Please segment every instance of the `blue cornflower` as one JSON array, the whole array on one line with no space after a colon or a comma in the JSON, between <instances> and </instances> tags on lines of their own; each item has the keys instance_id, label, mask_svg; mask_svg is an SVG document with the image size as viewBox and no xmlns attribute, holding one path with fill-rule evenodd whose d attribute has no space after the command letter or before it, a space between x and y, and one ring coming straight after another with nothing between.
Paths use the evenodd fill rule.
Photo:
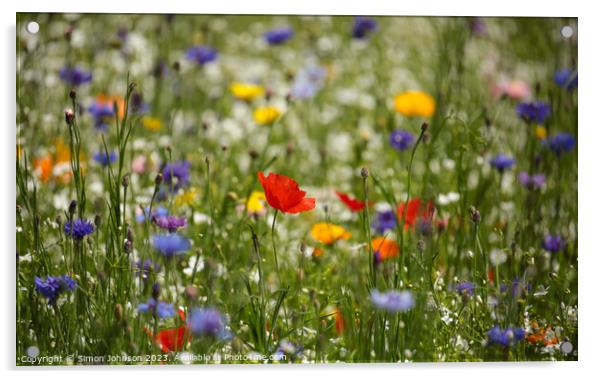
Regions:
<instances>
[{"instance_id":1,"label":"blue cornflower","mask_svg":"<svg viewBox=\"0 0 602 379\"><path fill-rule=\"evenodd\" d=\"M59 74L60 78L67 84L75 87L90 82L92 79L92 73L89 71L87 71L78 66L74 67L64 66L66 67L61 68Z\"/></svg>"},{"instance_id":2,"label":"blue cornflower","mask_svg":"<svg viewBox=\"0 0 602 379\"><path fill-rule=\"evenodd\" d=\"M565 132L561 132L550 138L546 143L549 148L557 155L560 156L562 153L567 152L573 149L576 143L575 138L570 134Z\"/></svg>"},{"instance_id":3,"label":"blue cornflower","mask_svg":"<svg viewBox=\"0 0 602 379\"><path fill-rule=\"evenodd\" d=\"M194 336L204 336L221 339L227 339L231 336L226 327L227 322L226 317L217 310L213 308L204 308L200 309L193 309L189 316L188 321L189 328Z\"/></svg>"},{"instance_id":4,"label":"blue cornflower","mask_svg":"<svg viewBox=\"0 0 602 379\"><path fill-rule=\"evenodd\" d=\"M170 233L172 234L158 235L153 235L153 245L155 249L159 251L167 258L171 258L175 256L184 254L188 251L190 247L190 243L188 239L176 233Z\"/></svg>"},{"instance_id":5,"label":"blue cornflower","mask_svg":"<svg viewBox=\"0 0 602 379\"><path fill-rule=\"evenodd\" d=\"M403 130L394 130L390 135L390 144L395 148L402 151L406 150L412 147L415 141L415 138L413 134L407 131Z\"/></svg>"},{"instance_id":6,"label":"blue cornflower","mask_svg":"<svg viewBox=\"0 0 602 379\"><path fill-rule=\"evenodd\" d=\"M565 68L557 71L554 75L554 81L557 85L570 91L578 87L578 83L577 72L572 72L569 68Z\"/></svg>"},{"instance_id":7,"label":"blue cornflower","mask_svg":"<svg viewBox=\"0 0 602 379\"><path fill-rule=\"evenodd\" d=\"M64 226L64 231L66 235L71 237L76 240L82 240L86 236L94 232L94 225L90 221L83 219L79 219L72 221L67 221Z\"/></svg>"},{"instance_id":8,"label":"blue cornflower","mask_svg":"<svg viewBox=\"0 0 602 379\"><path fill-rule=\"evenodd\" d=\"M173 193L180 189L188 185L190 178L190 172L191 162L184 160L180 161L172 162L166 164L163 169L162 176L163 174L163 182Z\"/></svg>"},{"instance_id":9,"label":"blue cornflower","mask_svg":"<svg viewBox=\"0 0 602 379\"><path fill-rule=\"evenodd\" d=\"M291 89L291 94L294 98L301 99L305 99L314 97L322 87L323 87L326 75L326 71L323 67L315 66L308 66L297 73Z\"/></svg>"},{"instance_id":10,"label":"blue cornflower","mask_svg":"<svg viewBox=\"0 0 602 379\"><path fill-rule=\"evenodd\" d=\"M150 298L147 303L142 303L138 305L137 310L140 313L148 313L155 314L156 312L157 317L162 318L167 318L174 317L176 313L172 304L167 303Z\"/></svg>"},{"instance_id":11,"label":"blue cornflower","mask_svg":"<svg viewBox=\"0 0 602 379\"><path fill-rule=\"evenodd\" d=\"M552 253L556 253L563 250L566 246L567 242L562 236L558 235L548 235L544 237L542 243L542 247L547 251Z\"/></svg>"},{"instance_id":12,"label":"blue cornflower","mask_svg":"<svg viewBox=\"0 0 602 379\"><path fill-rule=\"evenodd\" d=\"M115 112L113 105L106 102L96 101L88 107L88 111L92 116L94 120L94 126L97 130L102 131L106 131L108 128L108 124L113 120Z\"/></svg>"},{"instance_id":13,"label":"blue cornflower","mask_svg":"<svg viewBox=\"0 0 602 379\"><path fill-rule=\"evenodd\" d=\"M497 324L489 330L488 334L489 344L495 344L507 347L513 345L518 342L525 338L525 332L522 328L518 327L509 327L505 329L501 329Z\"/></svg>"},{"instance_id":14,"label":"blue cornflower","mask_svg":"<svg viewBox=\"0 0 602 379\"><path fill-rule=\"evenodd\" d=\"M474 283L468 281L464 281L464 282L459 283L455 286L455 290L460 294L463 295L472 296L474 292L474 287L475 289Z\"/></svg>"},{"instance_id":15,"label":"blue cornflower","mask_svg":"<svg viewBox=\"0 0 602 379\"><path fill-rule=\"evenodd\" d=\"M358 16L354 18L354 23L352 29L352 34L353 38L359 39L363 39L370 33L375 31L378 27L377 23L374 19L367 17L362 16Z\"/></svg>"},{"instance_id":16,"label":"blue cornflower","mask_svg":"<svg viewBox=\"0 0 602 379\"><path fill-rule=\"evenodd\" d=\"M550 105L545 102L541 101L534 101L532 102L525 102L519 103L516 107L516 111L518 116L522 118L527 122L532 123L543 124L548 117L549 117L551 113L551 109Z\"/></svg>"},{"instance_id":17,"label":"blue cornflower","mask_svg":"<svg viewBox=\"0 0 602 379\"><path fill-rule=\"evenodd\" d=\"M53 305L57 302L56 301L61 294L68 291L72 291L75 289L76 283L74 279L67 275L61 276L49 276L45 279L35 276L34 281L35 287L38 292L48 299L48 304Z\"/></svg>"},{"instance_id":18,"label":"blue cornflower","mask_svg":"<svg viewBox=\"0 0 602 379\"><path fill-rule=\"evenodd\" d=\"M93 156L94 161L102 165L103 166L107 166L111 164L117 160L117 154L113 151L108 152L108 154L104 151L98 151L100 152L96 152Z\"/></svg>"},{"instance_id":19,"label":"blue cornflower","mask_svg":"<svg viewBox=\"0 0 602 379\"><path fill-rule=\"evenodd\" d=\"M391 313L402 312L406 311L414 307L415 304L412 292L407 290L403 291L392 290L382 293L374 289L371 292L371 300L375 307L381 309L385 310Z\"/></svg>"},{"instance_id":20,"label":"blue cornflower","mask_svg":"<svg viewBox=\"0 0 602 379\"><path fill-rule=\"evenodd\" d=\"M217 59L218 54L216 50L210 47L200 45L192 47L187 50L185 55L188 60L193 61L200 65L204 65Z\"/></svg>"},{"instance_id":21,"label":"blue cornflower","mask_svg":"<svg viewBox=\"0 0 602 379\"><path fill-rule=\"evenodd\" d=\"M514 166L515 162L515 160L511 157L507 155L503 154L499 154L490 160L490 164L498 170L498 171L503 172L504 170L509 169Z\"/></svg>"},{"instance_id":22,"label":"blue cornflower","mask_svg":"<svg viewBox=\"0 0 602 379\"><path fill-rule=\"evenodd\" d=\"M159 206L152 209L152 215L151 219L155 217L161 217L168 216L169 213L167 209L163 207ZM145 207L144 211L140 211L136 214L135 218L138 223L142 223L142 222L146 221L146 217L150 211L150 207Z\"/></svg>"},{"instance_id":23,"label":"blue cornflower","mask_svg":"<svg viewBox=\"0 0 602 379\"><path fill-rule=\"evenodd\" d=\"M526 172L521 172L518 176L518 180L525 188L530 189L540 189L545 185L546 181L546 175L541 173L530 175Z\"/></svg>"},{"instance_id":24,"label":"blue cornflower","mask_svg":"<svg viewBox=\"0 0 602 379\"><path fill-rule=\"evenodd\" d=\"M287 41L293 37L294 33L293 29L289 27L284 27L280 28L276 28L269 31L264 34L264 38L267 43L271 45L278 45L283 43Z\"/></svg>"},{"instance_id":25,"label":"blue cornflower","mask_svg":"<svg viewBox=\"0 0 602 379\"><path fill-rule=\"evenodd\" d=\"M372 224L372 226L379 234L383 234L389 230L395 229L397 222L397 217L394 211L390 210L385 210L387 211L378 212L376 218Z\"/></svg>"}]
</instances>

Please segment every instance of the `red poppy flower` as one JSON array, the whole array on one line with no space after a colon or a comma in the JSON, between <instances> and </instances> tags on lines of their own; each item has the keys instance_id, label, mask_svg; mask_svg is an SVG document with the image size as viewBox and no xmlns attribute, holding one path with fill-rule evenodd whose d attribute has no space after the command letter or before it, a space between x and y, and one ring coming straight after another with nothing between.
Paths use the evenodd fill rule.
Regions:
<instances>
[{"instance_id":1,"label":"red poppy flower","mask_svg":"<svg viewBox=\"0 0 602 379\"><path fill-rule=\"evenodd\" d=\"M315 198L305 198L306 192L301 190L296 182L292 179L286 176L272 173L265 177L263 173L259 171L258 177L264 190L268 204L272 207L285 213L298 213L311 210L315 208Z\"/></svg>"},{"instance_id":2,"label":"red poppy flower","mask_svg":"<svg viewBox=\"0 0 602 379\"><path fill-rule=\"evenodd\" d=\"M365 202L363 201L352 198L346 194L337 191L336 193L339 198L351 211L358 212L363 210L365 206Z\"/></svg>"},{"instance_id":3,"label":"red poppy flower","mask_svg":"<svg viewBox=\"0 0 602 379\"><path fill-rule=\"evenodd\" d=\"M183 326L161 330L153 337L152 331L145 327L144 330L148 336L152 338L164 353L181 351L186 343L192 339L188 326L184 325ZM185 321L185 315L182 310L178 310L178 313L182 321Z\"/></svg>"},{"instance_id":4,"label":"red poppy flower","mask_svg":"<svg viewBox=\"0 0 602 379\"><path fill-rule=\"evenodd\" d=\"M428 201L425 205L419 198L415 198L408 201L407 209L405 215L405 228L412 227L414 226L416 221L420 218L424 220L432 220L434 213L434 207L432 201ZM405 205L407 204L403 203L398 206L398 216L401 221L403 218Z\"/></svg>"},{"instance_id":5,"label":"red poppy flower","mask_svg":"<svg viewBox=\"0 0 602 379\"><path fill-rule=\"evenodd\" d=\"M159 331L155 337L155 341L161 348L164 353L170 352L181 351L186 343L192 338L187 327L185 326L179 326L181 327L166 329Z\"/></svg>"}]
</instances>

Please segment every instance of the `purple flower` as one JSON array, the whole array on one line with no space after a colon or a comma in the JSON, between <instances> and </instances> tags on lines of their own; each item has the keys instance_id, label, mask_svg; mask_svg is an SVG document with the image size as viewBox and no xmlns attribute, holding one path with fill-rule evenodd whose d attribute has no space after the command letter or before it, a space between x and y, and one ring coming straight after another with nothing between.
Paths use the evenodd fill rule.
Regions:
<instances>
[{"instance_id":1,"label":"purple flower","mask_svg":"<svg viewBox=\"0 0 602 379\"><path fill-rule=\"evenodd\" d=\"M472 34L476 37L481 37L487 35L487 26L483 18L479 17L475 17L470 19L470 29Z\"/></svg>"},{"instance_id":2,"label":"purple flower","mask_svg":"<svg viewBox=\"0 0 602 379\"><path fill-rule=\"evenodd\" d=\"M213 308L204 308L202 309L195 309L189 314L188 323L189 327L193 335L198 336L204 336L221 339L228 339L231 335L226 328L226 318L217 310Z\"/></svg>"},{"instance_id":3,"label":"purple flower","mask_svg":"<svg viewBox=\"0 0 602 379\"><path fill-rule=\"evenodd\" d=\"M172 162L166 164L163 169L162 176L163 174L163 181L168 188L169 188L171 192L175 192L181 188L186 187L190 180L190 172L191 162L184 160L180 161Z\"/></svg>"},{"instance_id":4,"label":"purple flower","mask_svg":"<svg viewBox=\"0 0 602 379\"><path fill-rule=\"evenodd\" d=\"M264 34L264 38L268 44L273 45L278 45L284 43L294 36L294 31L289 27L283 27L281 28L276 28L269 31Z\"/></svg>"},{"instance_id":5,"label":"purple flower","mask_svg":"<svg viewBox=\"0 0 602 379\"><path fill-rule=\"evenodd\" d=\"M509 327L505 329L501 329L497 324L489 330L488 335L489 344L495 344L500 345L506 347L513 345L518 342L525 338L525 332L522 328L516 327Z\"/></svg>"},{"instance_id":6,"label":"purple flower","mask_svg":"<svg viewBox=\"0 0 602 379\"><path fill-rule=\"evenodd\" d=\"M407 131L403 130L394 130L390 135L390 144L395 148L402 151L406 150L412 147L415 141L415 138L413 134Z\"/></svg>"},{"instance_id":7,"label":"purple flower","mask_svg":"<svg viewBox=\"0 0 602 379\"><path fill-rule=\"evenodd\" d=\"M550 105L542 101L534 101L532 102L525 102L519 103L516 107L516 111L518 116L522 118L529 123L543 124L550 115L551 111Z\"/></svg>"},{"instance_id":8,"label":"purple flower","mask_svg":"<svg viewBox=\"0 0 602 379\"><path fill-rule=\"evenodd\" d=\"M490 160L490 164L494 167L499 171L502 172L505 170L509 169L514 166L515 162L515 160L511 157L507 155L503 154L499 154Z\"/></svg>"},{"instance_id":9,"label":"purple flower","mask_svg":"<svg viewBox=\"0 0 602 379\"><path fill-rule=\"evenodd\" d=\"M185 55L188 60L193 61L202 66L217 59L218 54L216 50L210 47L201 45L192 47L187 50Z\"/></svg>"},{"instance_id":10,"label":"purple flower","mask_svg":"<svg viewBox=\"0 0 602 379\"><path fill-rule=\"evenodd\" d=\"M395 228L397 224L397 217L394 211L390 210L386 210L388 211L378 212L376 218L373 223L372 226L379 234L383 234L387 231Z\"/></svg>"},{"instance_id":11,"label":"purple flower","mask_svg":"<svg viewBox=\"0 0 602 379\"><path fill-rule=\"evenodd\" d=\"M374 289L371 292L371 300L375 307L381 309L388 311L390 313L403 312L412 308L415 304L412 292L406 290L404 291L390 290L382 293Z\"/></svg>"},{"instance_id":12,"label":"purple flower","mask_svg":"<svg viewBox=\"0 0 602 379\"><path fill-rule=\"evenodd\" d=\"M153 244L154 248L163 254L167 258L171 258L175 256L184 254L188 251L190 247L190 243L188 239L176 233L161 235L153 235Z\"/></svg>"},{"instance_id":13,"label":"purple flower","mask_svg":"<svg viewBox=\"0 0 602 379\"><path fill-rule=\"evenodd\" d=\"M530 175L526 172L521 172L518 176L518 180L522 186L528 189L540 189L546 184L546 179L545 175L541 173L537 174Z\"/></svg>"},{"instance_id":14,"label":"purple flower","mask_svg":"<svg viewBox=\"0 0 602 379\"><path fill-rule=\"evenodd\" d=\"M459 294L467 296L472 296L474 292L474 287L475 289L474 283L467 281L459 283L455 287L455 289Z\"/></svg>"},{"instance_id":15,"label":"purple flower","mask_svg":"<svg viewBox=\"0 0 602 379\"><path fill-rule=\"evenodd\" d=\"M69 275L65 275L63 276L49 276L45 279L35 276L34 280L34 284L37 291L38 292L48 299L48 304L52 305L56 304L56 301L61 294L68 291L72 291L75 289L76 283Z\"/></svg>"},{"instance_id":16,"label":"purple flower","mask_svg":"<svg viewBox=\"0 0 602 379\"><path fill-rule=\"evenodd\" d=\"M96 152L93 156L93 160L103 166L107 166L111 164L117 160L117 154L113 151L108 152L108 154L104 151L98 151L100 152Z\"/></svg>"},{"instance_id":17,"label":"purple flower","mask_svg":"<svg viewBox=\"0 0 602 379\"><path fill-rule=\"evenodd\" d=\"M571 151L574 147L576 143L575 138L571 134L564 132L560 132L546 142L547 146L557 155L560 156L562 153Z\"/></svg>"},{"instance_id":18,"label":"purple flower","mask_svg":"<svg viewBox=\"0 0 602 379\"><path fill-rule=\"evenodd\" d=\"M72 221L67 221L64 226L64 231L67 236L71 236L75 240L82 240L86 236L94 232L94 225L90 221L83 219L79 219Z\"/></svg>"},{"instance_id":19,"label":"purple flower","mask_svg":"<svg viewBox=\"0 0 602 379\"><path fill-rule=\"evenodd\" d=\"M89 82L92 80L92 74L90 71L86 71L79 66L73 67L66 66L61 68L59 74L60 78L68 85L76 87Z\"/></svg>"},{"instance_id":20,"label":"purple flower","mask_svg":"<svg viewBox=\"0 0 602 379\"><path fill-rule=\"evenodd\" d=\"M88 108L88 111L92 116L94 120L94 126L97 130L101 131L105 131L108 129L108 125L113 119L115 114L113 105L108 103L96 101Z\"/></svg>"},{"instance_id":21,"label":"purple flower","mask_svg":"<svg viewBox=\"0 0 602 379\"><path fill-rule=\"evenodd\" d=\"M566 90L571 91L577 88L578 84L577 71L574 72L567 68L564 68L557 71L554 75L554 82L559 86L566 89Z\"/></svg>"},{"instance_id":22,"label":"purple flower","mask_svg":"<svg viewBox=\"0 0 602 379\"><path fill-rule=\"evenodd\" d=\"M174 317L176 313L172 304L170 304L150 298L147 303L142 303L138 305L137 310L140 313L147 313L156 314L157 317L161 318L165 318Z\"/></svg>"},{"instance_id":23,"label":"purple flower","mask_svg":"<svg viewBox=\"0 0 602 379\"><path fill-rule=\"evenodd\" d=\"M140 115L148 113L150 109L150 107L148 103L144 102L142 94L138 93L139 92L134 92L131 97L130 103L131 111L134 114Z\"/></svg>"},{"instance_id":24,"label":"purple flower","mask_svg":"<svg viewBox=\"0 0 602 379\"><path fill-rule=\"evenodd\" d=\"M542 246L545 250L552 253L556 253L565 249L567 243L565 239L559 235L548 235L543 238Z\"/></svg>"},{"instance_id":25,"label":"purple flower","mask_svg":"<svg viewBox=\"0 0 602 379\"><path fill-rule=\"evenodd\" d=\"M359 39L363 39L369 34L377 30L377 22L373 19L368 17L362 16L356 16L354 19L354 23L352 29L352 34L353 38Z\"/></svg>"},{"instance_id":26,"label":"purple flower","mask_svg":"<svg viewBox=\"0 0 602 379\"><path fill-rule=\"evenodd\" d=\"M185 217L171 216L160 216L158 217L154 217L153 220L156 225L161 228L167 230L171 233L175 232L179 229L187 226L187 222Z\"/></svg>"}]
</instances>

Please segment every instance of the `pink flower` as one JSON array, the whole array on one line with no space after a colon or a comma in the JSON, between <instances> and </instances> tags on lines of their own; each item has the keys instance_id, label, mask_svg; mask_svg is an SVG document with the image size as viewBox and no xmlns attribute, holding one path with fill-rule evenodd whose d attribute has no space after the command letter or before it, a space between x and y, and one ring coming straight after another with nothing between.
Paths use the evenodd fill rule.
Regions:
<instances>
[{"instance_id":1,"label":"pink flower","mask_svg":"<svg viewBox=\"0 0 602 379\"><path fill-rule=\"evenodd\" d=\"M494 97L507 96L512 99L518 100L522 100L527 98L531 95L529 85L525 82L521 80L513 80L509 81L503 80L493 86L491 90Z\"/></svg>"},{"instance_id":2,"label":"pink flower","mask_svg":"<svg viewBox=\"0 0 602 379\"><path fill-rule=\"evenodd\" d=\"M132 171L136 173L140 174L144 173L146 166L146 157L143 155L138 155L133 159L132 164Z\"/></svg>"}]
</instances>

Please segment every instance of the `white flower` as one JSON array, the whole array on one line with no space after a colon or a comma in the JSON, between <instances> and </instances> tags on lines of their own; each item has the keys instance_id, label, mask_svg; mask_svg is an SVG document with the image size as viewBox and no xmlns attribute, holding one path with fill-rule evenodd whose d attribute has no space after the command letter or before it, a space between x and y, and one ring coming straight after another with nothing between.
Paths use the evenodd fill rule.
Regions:
<instances>
[{"instance_id":1,"label":"white flower","mask_svg":"<svg viewBox=\"0 0 602 379\"><path fill-rule=\"evenodd\" d=\"M503 250L499 249L495 249L491 251L490 255L490 259L491 263L495 266L498 266L506 262L507 258L507 255Z\"/></svg>"}]
</instances>

